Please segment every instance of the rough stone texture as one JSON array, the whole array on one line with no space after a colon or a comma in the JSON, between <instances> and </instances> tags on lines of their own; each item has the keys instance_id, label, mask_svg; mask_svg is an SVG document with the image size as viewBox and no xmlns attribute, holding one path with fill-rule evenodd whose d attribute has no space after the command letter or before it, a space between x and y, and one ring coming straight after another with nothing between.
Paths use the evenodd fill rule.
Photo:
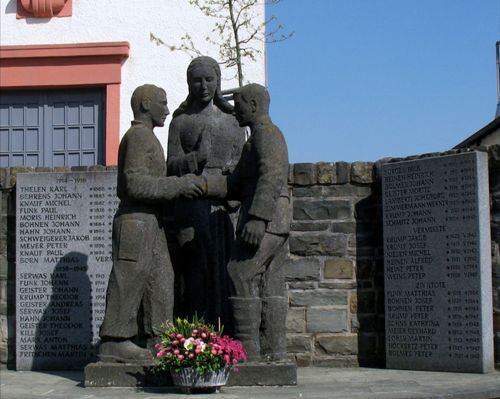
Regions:
<instances>
[{"instance_id":1,"label":"rough stone texture","mask_svg":"<svg viewBox=\"0 0 500 399\"><path fill-rule=\"evenodd\" d=\"M334 184L337 182L336 167L334 163L319 162L321 163L317 163L317 177L318 183L323 185L330 184Z\"/></svg>"},{"instance_id":2,"label":"rough stone texture","mask_svg":"<svg viewBox=\"0 0 500 399\"><path fill-rule=\"evenodd\" d=\"M287 333L301 333L306 331L306 327L305 316L306 308L301 308L293 307L288 310L287 315Z\"/></svg>"},{"instance_id":3,"label":"rough stone texture","mask_svg":"<svg viewBox=\"0 0 500 399\"><path fill-rule=\"evenodd\" d=\"M327 200L313 201L295 200L293 206L293 216L295 220L347 220L352 214L350 201L341 200Z\"/></svg>"},{"instance_id":4,"label":"rough stone texture","mask_svg":"<svg viewBox=\"0 0 500 399\"><path fill-rule=\"evenodd\" d=\"M355 162L351 164L351 178L354 183L368 184L373 182L373 164L366 162Z\"/></svg>"},{"instance_id":5,"label":"rough stone texture","mask_svg":"<svg viewBox=\"0 0 500 399\"><path fill-rule=\"evenodd\" d=\"M316 183L317 179L317 172L316 165L312 163L298 163L294 165L294 184L299 186L312 185Z\"/></svg>"},{"instance_id":6,"label":"rough stone texture","mask_svg":"<svg viewBox=\"0 0 500 399\"><path fill-rule=\"evenodd\" d=\"M229 386L292 386L297 385L297 368L296 364L288 362L281 363L245 363L238 366L238 372L232 371L227 384Z\"/></svg>"},{"instance_id":7,"label":"rough stone texture","mask_svg":"<svg viewBox=\"0 0 500 399\"><path fill-rule=\"evenodd\" d=\"M285 277L287 281L298 281L311 280L315 281L319 280L320 276L320 260L315 258L299 258L296 257L292 258L288 258L283 266L285 270Z\"/></svg>"},{"instance_id":8,"label":"rough stone texture","mask_svg":"<svg viewBox=\"0 0 500 399\"><path fill-rule=\"evenodd\" d=\"M349 163L345 162L337 162L336 165L337 179L337 183L340 184L345 184L349 182L350 176L350 167Z\"/></svg>"},{"instance_id":9,"label":"rough stone texture","mask_svg":"<svg viewBox=\"0 0 500 399\"><path fill-rule=\"evenodd\" d=\"M85 387L173 387L172 380L169 373L163 373L159 374L155 372L153 365L144 365L109 363L98 362L90 364L85 367L85 376L84 383ZM282 363L249 363L238 365L238 372L231 371L227 386L240 386L293 385L297 385L297 374L296 365L288 362ZM169 393L177 392L172 388Z\"/></svg>"},{"instance_id":10,"label":"rough stone texture","mask_svg":"<svg viewBox=\"0 0 500 399\"><path fill-rule=\"evenodd\" d=\"M293 290L289 291L290 303L293 306L341 306L347 304L347 293L342 290L335 290L318 289L314 290L307 290L301 291Z\"/></svg>"},{"instance_id":11,"label":"rough stone texture","mask_svg":"<svg viewBox=\"0 0 500 399\"><path fill-rule=\"evenodd\" d=\"M346 238L341 235L336 235L315 233L304 235L291 234L289 244L291 253L296 255L307 256L325 255L338 256L345 254L346 242Z\"/></svg>"},{"instance_id":12,"label":"rough stone texture","mask_svg":"<svg viewBox=\"0 0 500 399\"><path fill-rule=\"evenodd\" d=\"M307 310L307 331L314 333L322 333L329 332L336 333L348 331L347 316L347 311L338 309L326 308L312 307Z\"/></svg>"},{"instance_id":13,"label":"rough stone texture","mask_svg":"<svg viewBox=\"0 0 500 399\"><path fill-rule=\"evenodd\" d=\"M347 355L356 355L358 352L358 336L354 334L352 335L318 335L316 341L316 346L317 350L320 354Z\"/></svg>"},{"instance_id":14,"label":"rough stone texture","mask_svg":"<svg viewBox=\"0 0 500 399\"><path fill-rule=\"evenodd\" d=\"M312 349L312 338L311 334L288 334L287 339L287 351L290 353L301 353L310 352Z\"/></svg>"},{"instance_id":15,"label":"rough stone texture","mask_svg":"<svg viewBox=\"0 0 500 399\"><path fill-rule=\"evenodd\" d=\"M324 279L350 279L354 276L353 264L352 260L345 258L332 258L325 260L324 269Z\"/></svg>"},{"instance_id":16,"label":"rough stone texture","mask_svg":"<svg viewBox=\"0 0 500 399\"><path fill-rule=\"evenodd\" d=\"M291 224L291 229L295 231L300 231L304 232L311 231L324 231L328 229L330 225L328 222L324 222L310 221L305 222L301 221L302 222L295 222Z\"/></svg>"},{"instance_id":17,"label":"rough stone texture","mask_svg":"<svg viewBox=\"0 0 500 399\"><path fill-rule=\"evenodd\" d=\"M293 353L288 356L301 367L313 365L333 367L378 364L384 364L384 285L380 202L379 171L381 165L396 159L384 159L373 165L373 182L367 183L370 163L360 162L355 165L343 162L291 165L289 177L293 202L302 201L303 207L307 201L347 201L351 203L351 213L344 220L293 220L290 246L292 255L285 269L288 281L287 285L291 291L287 323L288 337L308 335L311 341L311 351ZM500 146L493 146L489 148L490 160L490 182L493 255L493 273L495 322L497 362L500 348L500 307L498 297L500 289L500 257L498 249L500 241ZM358 355L320 354L317 349L319 337L343 337L357 335ZM10 169L0 168L0 213L7 218L8 199L13 188ZM336 279L331 268L331 259L347 259L352 262L353 278ZM14 315L12 306L8 307L6 303L12 303L14 289L8 291L5 281L0 280L8 294L7 301L0 299L0 321L5 331L7 306ZM337 300L335 306L301 305L297 303L313 303L321 300L312 294L315 290L326 295L326 302ZM10 354L14 353L14 321L12 315L7 330L11 345ZM7 341L1 341L0 346L0 358L3 362L7 357ZM2 251L2 221L0 221L0 259L8 259ZM14 251L7 262L8 274L14 268ZM11 236L5 243L14 241ZM362 242L365 247L355 247ZM12 221L14 212L10 211ZM363 172L366 180L362 180Z\"/></svg>"}]
</instances>

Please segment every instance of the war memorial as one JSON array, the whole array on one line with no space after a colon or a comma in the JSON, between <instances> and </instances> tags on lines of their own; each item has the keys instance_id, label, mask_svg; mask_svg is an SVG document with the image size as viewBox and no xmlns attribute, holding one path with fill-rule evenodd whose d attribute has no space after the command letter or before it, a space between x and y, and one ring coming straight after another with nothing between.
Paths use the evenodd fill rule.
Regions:
<instances>
[{"instance_id":1,"label":"war memorial","mask_svg":"<svg viewBox=\"0 0 500 399\"><path fill-rule=\"evenodd\" d=\"M366 366L399 370L492 373L500 355L497 305L500 233L500 145L455 149L446 152L385 159L376 162L289 164L285 133L273 124L268 112L270 98L265 87L253 83L235 91L230 100L222 96L219 65L208 57L198 57L187 68L189 95L173 115L167 156L152 131L168 116L167 90L151 85L138 86L131 98L134 120L121 142L117 167L38 168L18 167L0 169L2 224L2 269L7 281L2 287L2 315L7 321L8 347L2 353L2 362L16 371L85 370L82 383L87 387L170 386L171 380L153 373L160 324L173 318L201 315L211 324L223 322L228 333L244 345L248 359L230 377L228 385L297 385L297 366L349 367ZM250 137L245 141L244 127L251 129Z\"/></svg>"}]
</instances>

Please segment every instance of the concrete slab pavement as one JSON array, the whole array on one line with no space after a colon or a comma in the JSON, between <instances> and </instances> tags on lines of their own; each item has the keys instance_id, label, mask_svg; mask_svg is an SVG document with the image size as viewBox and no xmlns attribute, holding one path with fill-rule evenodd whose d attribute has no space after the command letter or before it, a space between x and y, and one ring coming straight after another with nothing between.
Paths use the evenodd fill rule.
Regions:
<instances>
[{"instance_id":1,"label":"concrete slab pavement","mask_svg":"<svg viewBox=\"0 0 500 399\"><path fill-rule=\"evenodd\" d=\"M500 371L487 374L473 374L409 371L362 368L339 369L335 368L298 368L298 385L294 387L226 387L216 394L205 394L193 395L198 399L319 399L475 399L493 399L500 398ZM78 371L66 372L26 372L6 370L0 370L0 399L24 399L43 398L66 399L136 399L183 398L187 395L177 393L173 388L166 389L152 388L83 388L83 372Z\"/></svg>"}]
</instances>

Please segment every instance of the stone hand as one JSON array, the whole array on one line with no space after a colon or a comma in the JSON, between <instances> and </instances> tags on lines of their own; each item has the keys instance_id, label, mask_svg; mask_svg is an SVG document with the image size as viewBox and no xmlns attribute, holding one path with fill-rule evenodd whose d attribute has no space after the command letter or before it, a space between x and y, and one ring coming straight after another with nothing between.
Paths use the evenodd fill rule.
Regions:
<instances>
[{"instance_id":1,"label":"stone hand","mask_svg":"<svg viewBox=\"0 0 500 399\"><path fill-rule=\"evenodd\" d=\"M205 178L201 176L191 175L193 174L189 174L181 177L181 188L179 194L188 198L195 198L199 197L203 195L207 192L207 183Z\"/></svg>"},{"instance_id":2,"label":"stone hand","mask_svg":"<svg viewBox=\"0 0 500 399\"><path fill-rule=\"evenodd\" d=\"M251 246L259 246L262 239L265 233L266 225L265 221L256 219L252 219L246 223L242 230L241 237L245 243Z\"/></svg>"}]
</instances>

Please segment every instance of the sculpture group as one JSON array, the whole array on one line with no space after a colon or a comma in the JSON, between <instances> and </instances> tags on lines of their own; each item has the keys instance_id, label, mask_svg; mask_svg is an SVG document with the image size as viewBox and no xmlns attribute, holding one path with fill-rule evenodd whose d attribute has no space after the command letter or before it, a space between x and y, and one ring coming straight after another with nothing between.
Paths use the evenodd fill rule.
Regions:
<instances>
[{"instance_id":1,"label":"sculpture group","mask_svg":"<svg viewBox=\"0 0 500 399\"><path fill-rule=\"evenodd\" d=\"M152 129L163 125L169 112L165 90L152 85L139 86L134 92L131 99L134 121L120 143L118 166L118 193L120 204L113 223L113 264L108 287L105 318L100 331L99 359L105 362L147 362L151 360L151 347L158 335L161 323L173 317L174 293L174 271L166 242L163 210L167 201L173 200L176 232L182 263L176 267L183 279L181 316L201 315L212 324L222 322L231 333L244 344L250 361L282 360L286 357L285 324L287 301L282 265L286 252L291 213L288 186L288 156L286 143L282 134L269 117L269 94L263 86L250 84L239 89L233 95L234 107L223 97L221 91L221 72L216 61L208 57L198 57L192 61L187 70L189 95L174 113L170 128L167 160ZM138 336L150 345L138 345ZM246 139L246 128L250 129L250 137Z\"/></svg>"}]
</instances>

